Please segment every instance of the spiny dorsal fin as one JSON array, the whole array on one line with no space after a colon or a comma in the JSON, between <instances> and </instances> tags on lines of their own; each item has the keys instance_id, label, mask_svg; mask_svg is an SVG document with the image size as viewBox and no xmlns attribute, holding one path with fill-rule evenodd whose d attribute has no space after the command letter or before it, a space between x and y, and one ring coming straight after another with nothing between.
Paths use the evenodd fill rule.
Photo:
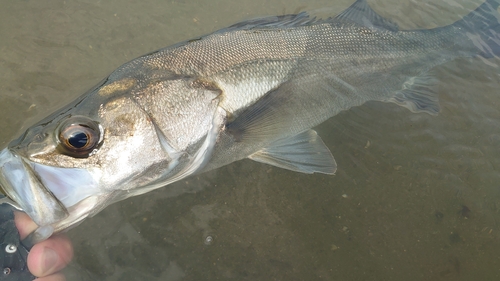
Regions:
<instances>
[{"instance_id":1,"label":"spiny dorsal fin","mask_svg":"<svg viewBox=\"0 0 500 281\"><path fill-rule=\"evenodd\" d=\"M398 25L384 18L375 12L368 4L366 0L358 0L351 5L351 6L335 17L335 19L351 22L367 27L374 28L383 29L393 31L398 31L399 29Z\"/></svg>"},{"instance_id":2,"label":"spiny dorsal fin","mask_svg":"<svg viewBox=\"0 0 500 281\"><path fill-rule=\"evenodd\" d=\"M311 17L307 12L300 12L302 13L277 16L272 16L260 18L253 19L237 23L221 30L218 32L225 32L235 30L248 29L263 28L274 27L272 28L281 27L292 27L303 26L325 22L325 20L319 19L315 17Z\"/></svg>"}]
</instances>

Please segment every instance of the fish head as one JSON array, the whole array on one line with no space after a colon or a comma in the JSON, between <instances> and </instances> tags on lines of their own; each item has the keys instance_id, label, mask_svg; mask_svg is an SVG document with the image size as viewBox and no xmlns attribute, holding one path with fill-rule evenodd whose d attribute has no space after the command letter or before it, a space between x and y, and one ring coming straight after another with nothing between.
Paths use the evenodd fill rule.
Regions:
<instances>
[{"instance_id":1,"label":"fish head","mask_svg":"<svg viewBox=\"0 0 500 281\"><path fill-rule=\"evenodd\" d=\"M56 232L77 224L87 217L95 214L111 203L158 188L194 173L202 168L215 143L217 132L223 124L223 115L218 107L218 92L189 77L175 77L147 79L135 77L124 78L111 76L107 81L91 90L77 100L31 127L19 138L0 151L0 185L5 193L40 226L51 226Z\"/></svg>"}]
</instances>

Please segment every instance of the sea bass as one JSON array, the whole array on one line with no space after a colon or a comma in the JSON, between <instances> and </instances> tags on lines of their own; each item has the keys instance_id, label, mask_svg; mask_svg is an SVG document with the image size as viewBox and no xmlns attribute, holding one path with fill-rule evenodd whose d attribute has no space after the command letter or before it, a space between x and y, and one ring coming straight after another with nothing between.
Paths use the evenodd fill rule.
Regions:
<instances>
[{"instance_id":1,"label":"sea bass","mask_svg":"<svg viewBox=\"0 0 500 281\"><path fill-rule=\"evenodd\" d=\"M363 0L357 0L353 5L334 18L316 19L305 13L264 18L239 23L211 34L153 52L126 63L81 97L30 128L0 152L0 185L13 204L27 213L38 225L43 237L68 228L97 213L109 204L162 187L191 175L201 173L246 158L298 172L335 174L337 164L329 150L312 128L338 113L371 100L396 103L414 112L439 113L438 97L432 90L433 78L427 72L434 67L459 57L481 57L487 59L500 55L499 0L488 0L462 19L450 25L428 30L400 31L397 25L379 15Z\"/></svg>"}]
</instances>

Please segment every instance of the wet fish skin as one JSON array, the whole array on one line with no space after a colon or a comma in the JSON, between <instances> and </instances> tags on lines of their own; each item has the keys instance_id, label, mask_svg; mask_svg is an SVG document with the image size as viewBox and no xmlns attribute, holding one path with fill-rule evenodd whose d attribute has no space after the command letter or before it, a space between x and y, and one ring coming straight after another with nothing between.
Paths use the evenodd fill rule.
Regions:
<instances>
[{"instance_id":1,"label":"wet fish skin","mask_svg":"<svg viewBox=\"0 0 500 281\"><path fill-rule=\"evenodd\" d=\"M489 0L461 20L451 25L429 30L400 31L396 25L376 14L364 0L359 0L336 18L321 20L310 18L306 13L260 19L240 23L214 33L148 54L123 65L100 83L71 104L38 123L0 152L0 183L8 195L42 227L50 227L57 232L68 228L97 213L111 203L161 187L194 174L206 171L246 158L300 172L334 174L336 163L327 147L311 128L342 111L372 100L397 103L413 111L437 114L439 107L437 97L430 87L434 79L427 73L430 69L458 57L494 57L500 54L498 0Z\"/></svg>"}]
</instances>

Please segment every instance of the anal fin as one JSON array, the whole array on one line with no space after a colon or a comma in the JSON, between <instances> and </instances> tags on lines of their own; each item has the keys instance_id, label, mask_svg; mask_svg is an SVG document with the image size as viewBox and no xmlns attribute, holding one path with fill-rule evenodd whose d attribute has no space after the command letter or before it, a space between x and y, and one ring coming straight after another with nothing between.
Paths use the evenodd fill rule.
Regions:
<instances>
[{"instance_id":1,"label":"anal fin","mask_svg":"<svg viewBox=\"0 0 500 281\"><path fill-rule=\"evenodd\" d=\"M314 130L309 130L297 135L276 141L269 147L267 147L247 157L253 160L259 162L290 170L309 174L314 173L334 174L336 170L336 163L330 151Z\"/></svg>"},{"instance_id":2,"label":"anal fin","mask_svg":"<svg viewBox=\"0 0 500 281\"><path fill-rule=\"evenodd\" d=\"M429 74L428 75L409 78L403 85L403 89L399 91L392 97L384 101L392 102L404 107L415 113L425 112L431 115L437 115L440 110L438 96L434 89L437 81L434 77Z\"/></svg>"}]
</instances>

